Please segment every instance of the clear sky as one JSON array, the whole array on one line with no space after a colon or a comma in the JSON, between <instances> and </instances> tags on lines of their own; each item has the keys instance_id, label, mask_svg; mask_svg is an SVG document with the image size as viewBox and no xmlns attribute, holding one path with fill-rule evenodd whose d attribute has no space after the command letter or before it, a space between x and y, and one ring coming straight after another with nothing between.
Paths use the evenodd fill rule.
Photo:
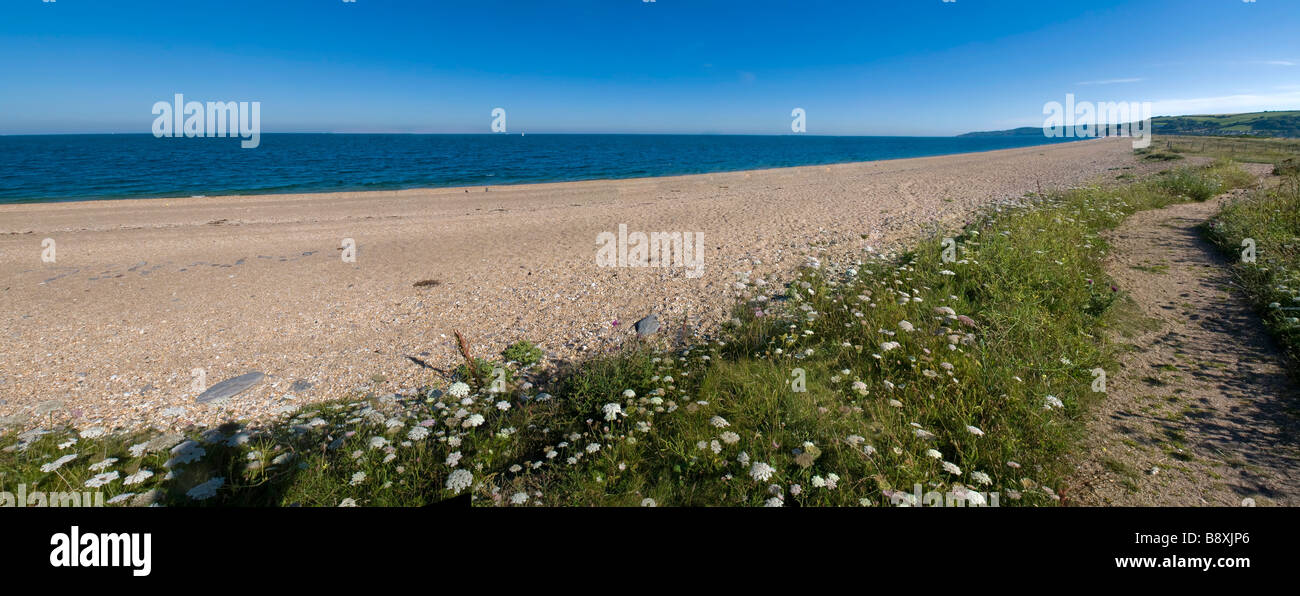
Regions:
<instances>
[{"instance_id":1,"label":"clear sky","mask_svg":"<svg viewBox=\"0 0 1300 596\"><path fill-rule=\"evenodd\" d=\"M492 108L505 107L510 132L790 133L791 109L806 109L808 134L941 135L1043 124L1043 105L1073 92L1080 101L1153 101L1156 115L1300 109L1300 0L955 0L514 0L212 0L0 0L0 133L149 132L154 101L170 101L176 92L197 101L260 101L263 132L489 132Z\"/></svg>"}]
</instances>

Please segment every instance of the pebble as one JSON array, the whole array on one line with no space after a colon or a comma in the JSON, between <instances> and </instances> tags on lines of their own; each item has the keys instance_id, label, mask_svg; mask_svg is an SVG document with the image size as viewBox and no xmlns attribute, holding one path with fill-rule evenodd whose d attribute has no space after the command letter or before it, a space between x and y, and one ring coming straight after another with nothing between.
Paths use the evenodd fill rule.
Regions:
<instances>
[{"instance_id":1,"label":"pebble","mask_svg":"<svg viewBox=\"0 0 1300 596\"><path fill-rule=\"evenodd\" d=\"M660 327L658 319L655 314L651 314L635 323L635 330L638 335L643 337L648 336L656 332Z\"/></svg>"},{"instance_id":2,"label":"pebble","mask_svg":"<svg viewBox=\"0 0 1300 596\"><path fill-rule=\"evenodd\" d=\"M259 383L266 377L265 373L254 371L222 381L210 387L195 399L200 403L205 403L227 399L245 391Z\"/></svg>"}]
</instances>

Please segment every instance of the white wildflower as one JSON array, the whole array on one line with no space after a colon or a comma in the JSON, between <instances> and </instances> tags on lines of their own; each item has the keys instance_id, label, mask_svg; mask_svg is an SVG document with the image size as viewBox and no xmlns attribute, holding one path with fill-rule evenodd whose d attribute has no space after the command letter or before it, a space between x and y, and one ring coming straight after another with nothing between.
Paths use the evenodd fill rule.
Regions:
<instances>
[{"instance_id":1,"label":"white wildflower","mask_svg":"<svg viewBox=\"0 0 1300 596\"><path fill-rule=\"evenodd\" d=\"M446 488L454 493L459 493L471 486L473 482L473 477L472 473L464 469L457 469L450 474L446 481Z\"/></svg>"},{"instance_id":2,"label":"white wildflower","mask_svg":"<svg viewBox=\"0 0 1300 596\"><path fill-rule=\"evenodd\" d=\"M224 485L224 477L215 477L190 489L186 494L193 500L205 500L216 495L217 490Z\"/></svg>"},{"instance_id":3,"label":"white wildflower","mask_svg":"<svg viewBox=\"0 0 1300 596\"><path fill-rule=\"evenodd\" d=\"M53 472L61 467L65 464L77 458L77 454L70 454L61 457L52 462L46 463L40 468L42 472L47 473Z\"/></svg>"},{"instance_id":4,"label":"white wildflower","mask_svg":"<svg viewBox=\"0 0 1300 596\"><path fill-rule=\"evenodd\" d=\"M99 488L106 485L119 478L119 472L115 470L110 472L97 474L97 475L85 481L84 486L88 488Z\"/></svg>"},{"instance_id":5,"label":"white wildflower","mask_svg":"<svg viewBox=\"0 0 1300 596\"><path fill-rule=\"evenodd\" d=\"M198 460L206 454L204 448L198 443L191 440L187 440L172 448L169 453L173 456L163 466L170 468L178 465L190 463Z\"/></svg>"},{"instance_id":6,"label":"white wildflower","mask_svg":"<svg viewBox=\"0 0 1300 596\"><path fill-rule=\"evenodd\" d=\"M767 481L772 477L776 470L771 466L764 462L755 462L752 466L749 472L750 476L756 481Z\"/></svg>"},{"instance_id":7,"label":"white wildflower","mask_svg":"<svg viewBox=\"0 0 1300 596\"><path fill-rule=\"evenodd\" d=\"M152 477L154 474L151 470L145 469L140 469L140 470L126 477L123 481L123 486L130 486L142 483Z\"/></svg>"},{"instance_id":8,"label":"white wildflower","mask_svg":"<svg viewBox=\"0 0 1300 596\"><path fill-rule=\"evenodd\" d=\"M470 388L466 383L458 381L452 384L447 391L447 394L452 397L458 399L466 397L470 393Z\"/></svg>"},{"instance_id":9,"label":"white wildflower","mask_svg":"<svg viewBox=\"0 0 1300 596\"><path fill-rule=\"evenodd\" d=\"M117 462L118 458L107 458L87 467L91 471L100 472L107 469Z\"/></svg>"},{"instance_id":10,"label":"white wildflower","mask_svg":"<svg viewBox=\"0 0 1300 596\"><path fill-rule=\"evenodd\" d=\"M133 458L138 458L145 454L149 444L148 442L141 443L135 444L129 447L128 451Z\"/></svg>"}]
</instances>

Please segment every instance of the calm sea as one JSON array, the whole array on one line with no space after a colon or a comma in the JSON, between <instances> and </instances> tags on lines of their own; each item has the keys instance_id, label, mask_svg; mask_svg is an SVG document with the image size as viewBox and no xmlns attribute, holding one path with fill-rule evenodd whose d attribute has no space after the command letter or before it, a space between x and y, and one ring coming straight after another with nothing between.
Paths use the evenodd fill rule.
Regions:
<instances>
[{"instance_id":1,"label":"calm sea","mask_svg":"<svg viewBox=\"0 0 1300 596\"><path fill-rule=\"evenodd\" d=\"M681 135L504 135L264 134L259 148L241 149L238 138L157 138L147 135L78 135L0 136L0 203L56 201L140 197L403 189L407 188L510 184L673 175L901 158L992 150L1066 141L1038 136L977 137L881 137Z\"/></svg>"}]
</instances>

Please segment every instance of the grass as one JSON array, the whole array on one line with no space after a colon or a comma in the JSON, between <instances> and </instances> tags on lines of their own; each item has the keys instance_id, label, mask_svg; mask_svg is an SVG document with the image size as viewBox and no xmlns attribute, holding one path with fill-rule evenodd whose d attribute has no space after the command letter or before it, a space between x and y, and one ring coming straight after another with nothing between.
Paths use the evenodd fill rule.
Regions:
<instances>
[{"instance_id":1,"label":"grass","mask_svg":"<svg viewBox=\"0 0 1300 596\"><path fill-rule=\"evenodd\" d=\"M1293 168L1295 163L1294 159L1300 152L1300 139L1191 136L1161 135L1154 136L1151 146L1145 150L1148 155L1160 153L1207 156L1219 159L1228 159L1240 162L1269 163L1277 166L1290 159Z\"/></svg>"},{"instance_id":2,"label":"grass","mask_svg":"<svg viewBox=\"0 0 1300 596\"><path fill-rule=\"evenodd\" d=\"M743 301L721 335L705 344L674 348L647 342L582 363L536 393L514 382L532 351L522 346L504 355L505 384L493 386L472 374L440 390L418 395L359 395L339 402L311 405L264 429L236 425L162 438L146 435L73 438L72 430L0 438L0 486L27 485L27 491L81 491L99 473L106 499L139 492L149 502L178 505L420 505L468 496L479 505L628 506L882 505L912 500L913 487L1006 505L1055 505L1071 471L1066 456L1078 445L1097 374L1115 367L1104 331L1125 326L1124 302L1102 272L1108 246L1100 234L1134 211L1205 198L1251 179L1230 163L1172 170L1142 181L1003 202L952 237L955 250L948 254L943 237L924 239L911 251L804 269L786 287ZM126 478L147 470L153 476L127 486Z\"/></svg>"},{"instance_id":3,"label":"grass","mask_svg":"<svg viewBox=\"0 0 1300 596\"><path fill-rule=\"evenodd\" d=\"M1141 156L1144 161L1172 161L1184 159L1184 156L1177 152L1169 151L1152 150L1151 148L1136 149L1134 153Z\"/></svg>"},{"instance_id":4,"label":"grass","mask_svg":"<svg viewBox=\"0 0 1300 596\"><path fill-rule=\"evenodd\" d=\"M1119 476L1121 484L1131 493L1135 493L1139 491L1139 486L1137 481L1143 474L1130 464L1114 457L1106 457L1101 460L1102 464L1106 469Z\"/></svg>"},{"instance_id":5,"label":"grass","mask_svg":"<svg viewBox=\"0 0 1300 596\"><path fill-rule=\"evenodd\" d=\"M1202 228L1206 236L1232 259L1232 275L1258 311L1263 321L1291 360L1292 371L1296 371L1295 363L1300 362L1300 175L1292 174L1276 187L1256 190L1227 204L1222 211ZM1255 261L1246 263L1243 244L1247 239L1253 240L1255 247Z\"/></svg>"}]
</instances>

